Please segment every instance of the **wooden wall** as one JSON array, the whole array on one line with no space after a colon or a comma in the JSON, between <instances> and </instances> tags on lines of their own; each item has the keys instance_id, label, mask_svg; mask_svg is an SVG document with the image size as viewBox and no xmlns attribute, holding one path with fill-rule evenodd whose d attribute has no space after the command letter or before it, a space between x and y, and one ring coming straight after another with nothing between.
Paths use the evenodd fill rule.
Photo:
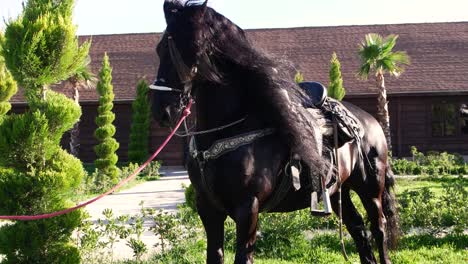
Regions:
<instances>
[{"instance_id":1,"label":"wooden wall","mask_svg":"<svg viewBox=\"0 0 468 264\"><path fill-rule=\"evenodd\" d=\"M455 152L464 155L468 155L468 134L461 133L461 127L458 126L456 135L452 136L438 137L432 135L432 113L431 108L433 104L446 103L454 104L458 107L463 103L468 103L468 95L439 96L431 95L391 95L389 98L389 107L391 122L392 143L394 156L405 157L411 156L411 146L415 146L421 151L425 152L433 150L436 151L442 151ZM376 103L377 99L373 97L349 98L347 100L369 112L375 116L377 110Z\"/></svg>"}]
</instances>

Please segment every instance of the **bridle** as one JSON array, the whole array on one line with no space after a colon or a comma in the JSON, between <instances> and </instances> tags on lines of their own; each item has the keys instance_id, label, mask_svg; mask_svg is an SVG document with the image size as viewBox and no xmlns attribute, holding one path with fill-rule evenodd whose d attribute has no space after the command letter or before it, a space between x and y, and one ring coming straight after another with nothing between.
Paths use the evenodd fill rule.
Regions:
<instances>
[{"instance_id":1,"label":"bridle","mask_svg":"<svg viewBox=\"0 0 468 264\"><path fill-rule=\"evenodd\" d=\"M169 92L176 92L180 93L183 98L187 99L191 99L193 81L196 76L198 72L198 61L189 69L186 65L182 58L182 57L175 44L172 35L167 35L169 50L171 60L177 72L178 76L180 80L183 85L183 90L178 89L161 85L158 85L158 83L164 83L166 80L157 80L154 85L150 85L150 89L155 90Z\"/></svg>"},{"instance_id":2,"label":"bridle","mask_svg":"<svg viewBox=\"0 0 468 264\"><path fill-rule=\"evenodd\" d=\"M180 94L179 109L185 109L190 102L195 103L195 99L192 95L193 89L193 82L198 73L198 60L189 68L184 62L180 53L177 48L171 35L167 35L170 57L180 80L183 85L183 90L161 85L166 80L156 80L155 84L150 85L149 88L153 90L165 92L175 92ZM211 129L201 131L191 132L185 120L184 123L185 133L177 133L174 135L181 137L188 137L196 135L206 134L222 130L240 123L246 120L247 116L243 117L243 118L228 124Z\"/></svg>"}]
</instances>

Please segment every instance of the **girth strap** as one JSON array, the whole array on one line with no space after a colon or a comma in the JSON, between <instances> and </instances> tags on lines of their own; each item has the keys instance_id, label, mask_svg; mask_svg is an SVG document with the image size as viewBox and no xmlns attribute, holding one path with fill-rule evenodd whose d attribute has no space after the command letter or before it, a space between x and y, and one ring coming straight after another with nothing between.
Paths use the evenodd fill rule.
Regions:
<instances>
[{"instance_id":1,"label":"girth strap","mask_svg":"<svg viewBox=\"0 0 468 264\"><path fill-rule=\"evenodd\" d=\"M189 145L189 153L197 162L200 169L201 181L204 190L210 201L218 211L226 212L226 209L214 192L211 185L207 182L206 168L205 168L207 161L214 160L227 153L235 150L242 146L244 146L252 143L256 140L274 133L274 129L269 128L269 129L258 130L233 137L216 141L213 144L207 151L198 151L197 148L194 136L191 139Z\"/></svg>"}]
</instances>

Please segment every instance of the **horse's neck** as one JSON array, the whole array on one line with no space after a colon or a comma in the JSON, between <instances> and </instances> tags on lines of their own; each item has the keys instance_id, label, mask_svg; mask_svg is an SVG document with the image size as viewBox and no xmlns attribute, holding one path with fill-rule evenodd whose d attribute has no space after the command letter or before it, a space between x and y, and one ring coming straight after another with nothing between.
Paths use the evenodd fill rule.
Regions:
<instances>
[{"instance_id":1,"label":"horse's neck","mask_svg":"<svg viewBox=\"0 0 468 264\"><path fill-rule=\"evenodd\" d=\"M242 106L243 101L241 93L229 87L201 87L196 97L197 111L197 117L199 129L210 129L215 127L222 126L226 124L242 118L248 113L244 110Z\"/></svg>"},{"instance_id":2,"label":"horse's neck","mask_svg":"<svg viewBox=\"0 0 468 264\"><path fill-rule=\"evenodd\" d=\"M218 131L205 134L196 137L198 145L202 148L208 148L215 141L224 138L230 137L256 129L259 124L258 122L252 122L256 119L253 114L249 112L249 102L240 87L210 87L204 86L199 88L196 95L197 119L197 131L202 131L209 130L221 127L243 119L248 117L246 120L224 129Z\"/></svg>"}]
</instances>

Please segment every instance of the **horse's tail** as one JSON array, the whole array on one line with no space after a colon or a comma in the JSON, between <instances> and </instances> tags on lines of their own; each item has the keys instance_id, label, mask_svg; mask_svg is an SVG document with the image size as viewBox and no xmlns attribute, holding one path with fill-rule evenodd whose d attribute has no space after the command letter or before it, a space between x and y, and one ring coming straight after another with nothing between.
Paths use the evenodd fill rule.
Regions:
<instances>
[{"instance_id":1,"label":"horse's tail","mask_svg":"<svg viewBox=\"0 0 468 264\"><path fill-rule=\"evenodd\" d=\"M386 218L387 241L389 249L395 249L397 245L400 233L399 222L399 216L397 210L397 200L396 200L393 187L394 187L395 181L393 173L389 165L386 170L385 179L385 187L384 191L382 195L382 206L383 212Z\"/></svg>"}]
</instances>

